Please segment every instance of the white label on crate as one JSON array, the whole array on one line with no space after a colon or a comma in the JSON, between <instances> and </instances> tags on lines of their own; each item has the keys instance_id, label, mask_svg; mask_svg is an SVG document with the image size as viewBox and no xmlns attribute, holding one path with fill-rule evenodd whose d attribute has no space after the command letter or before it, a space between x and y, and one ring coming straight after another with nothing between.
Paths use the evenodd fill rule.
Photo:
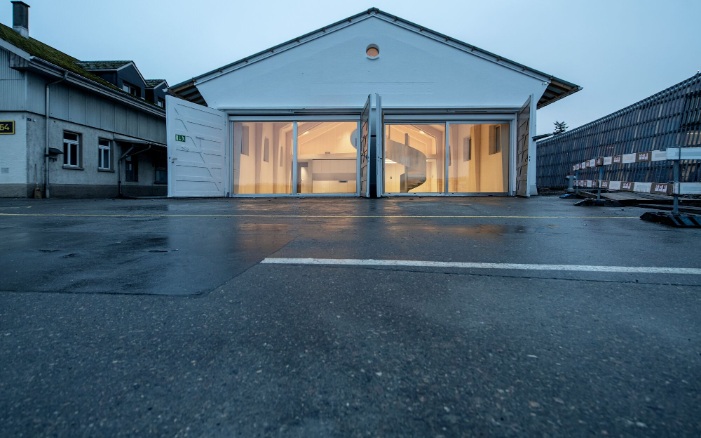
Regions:
<instances>
[{"instance_id":1,"label":"white label on crate","mask_svg":"<svg viewBox=\"0 0 701 438\"><path fill-rule=\"evenodd\" d=\"M633 154L624 154L623 157L623 163L626 164L631 163L635 163L637 154L635 153L631 153Z\"/></svg>"}]
</instances>

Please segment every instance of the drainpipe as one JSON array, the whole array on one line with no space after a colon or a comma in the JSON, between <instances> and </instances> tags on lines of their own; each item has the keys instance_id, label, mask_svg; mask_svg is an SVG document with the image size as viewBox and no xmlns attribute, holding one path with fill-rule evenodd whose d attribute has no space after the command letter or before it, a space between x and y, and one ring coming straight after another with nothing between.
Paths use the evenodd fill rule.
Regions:
<instances>
[{"instance_id":1,"label":"drainpipe","mask_svg":"<svg viewBox=\"0 0 701 438\"><path fill-rule=\"evenodd\" d=\"M129 156L130 151L131 152L134 148L133 144L118 160L118 198L122 198L121 175L121 164L122 160L128 156Z\"/></svg>"},{"instance_id":2,"label":"drainpipe","mask_svg":"<svg viewBox=\"0 0 701 438\"><path fill-rule=\"evenodd\" d=\"M67 72L64 72L64 76L59 80L46 84L45 89L45 151L44 186L45 198L50 198L49 177L49 148L50 143L49 139L50 111L50 86L55 85L67 79Z\"/></svg>"}]
</instances>

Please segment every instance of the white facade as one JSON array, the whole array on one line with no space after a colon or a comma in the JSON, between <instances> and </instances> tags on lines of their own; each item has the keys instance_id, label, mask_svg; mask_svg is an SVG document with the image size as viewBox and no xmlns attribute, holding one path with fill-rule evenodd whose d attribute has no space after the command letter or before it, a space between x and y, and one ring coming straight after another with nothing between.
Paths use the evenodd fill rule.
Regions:
<instances>
[{"instance_id":1,"label":"white facade","mask_svg":"<svg viewBox=\"0 0 701 438\"><path fill-rule=\"evenodd\" d=\"M315 194L349 194L348 174L353 159L358 163L352 194L375 196L410 194L518 194L528 196L535 193L535 148L528 132L533 132L537 105L551 85L552 77L374 9L196 78L192 82L170 87L177 94L195 96L228 117L225 155L220 163L228 171L228 184L220 195L295 195L311 193L299 182L318 169L345 168L341 175L319 171L327 180L319 181L318 187L345 187L337 190L321 189ZM338 145L327 144L326 152L304 156L299 149L310 129L332 129L341 122L357 122L359 135L351 134L358 157L348 156L347 141L338 139ZM380 116L378 123L364 123L363 110L370 95L377 96L370 109ZM172 157L181 146L169 132L168 139L171 176L175 176ZM253 180L254 189L236 185L245 179ZM517 179L517 168L527 168L527 178ZM367 192L360 181L366 177L373 188ZM531 119L517 123L519 113ZM571 89L561 95L576 91L579 87L571 84ZM265 156L271 146L274 156ZM272 124L286 122L289 126Z\"/></svg>"}]
</instances>

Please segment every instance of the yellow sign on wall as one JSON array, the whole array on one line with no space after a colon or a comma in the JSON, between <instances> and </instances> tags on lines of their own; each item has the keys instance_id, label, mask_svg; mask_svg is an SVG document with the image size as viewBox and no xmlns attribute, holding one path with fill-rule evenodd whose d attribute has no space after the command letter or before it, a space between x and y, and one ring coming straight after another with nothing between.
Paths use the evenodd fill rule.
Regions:
<instances>
[{"instance_id":1,"label":"yellow sign on wall","mask_svg":"<svg viewBox=\"0 0 701 438\"><path fill-rule=\"evenodd\" d=\"M15 121L0 121L0 135L11 135L15 134Z\"/></svg>"}]
</instances>

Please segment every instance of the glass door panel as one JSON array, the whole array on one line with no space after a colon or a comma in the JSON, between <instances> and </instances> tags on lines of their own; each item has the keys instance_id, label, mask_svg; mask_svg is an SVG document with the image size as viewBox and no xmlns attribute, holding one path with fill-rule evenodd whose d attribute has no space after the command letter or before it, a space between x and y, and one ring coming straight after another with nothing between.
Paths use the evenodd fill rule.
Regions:
<instances>
[{"instance_id":1,"label":"glass door panel","mask_svg":"<svg viewBox=\"0 0 701 438\"><path fill-rule=\"evenodd\" d=\"M445 124L386 124L385 128L384 181L384 192L389 194L396 193L444 193L445 169Z\"/></svg>"},{"instance_id":2,"label":"glass door panel","mask_svg":"<svg viewBox=\"0 0 701 438\"><path fill-rule=\"evenodd\" d=\"M358 152L356 143L358 122L298 122L298 152L297 163L298 193L305 194L355 194L357 190L357 164Z\"/></svg>"},{"instance_id":3,"label":"glass door panel","mask_svg":"<svg viewBox=\"0 0 701 438\"><path fill-rule=\"evenodd\" d=\"M509 123L497 124L483 124L449 123L449 140L450 146L449 171L449 193L501 193L508 192L508 175L510 151L510 136Z\"/></svg>"},{"instance_id":4,"label":"glass door panel","mask_svg":"<svg viewBox=\"0 0 701 438\"><path fill-rule=\"evenodd\" d=\"M264 195L279 194L292 194L293 145L292 130L293 126L291 122L236 122L234 126L234 148L233 152L234 174L234 195L259 194Z\"/></svg>"}]
</instances>

